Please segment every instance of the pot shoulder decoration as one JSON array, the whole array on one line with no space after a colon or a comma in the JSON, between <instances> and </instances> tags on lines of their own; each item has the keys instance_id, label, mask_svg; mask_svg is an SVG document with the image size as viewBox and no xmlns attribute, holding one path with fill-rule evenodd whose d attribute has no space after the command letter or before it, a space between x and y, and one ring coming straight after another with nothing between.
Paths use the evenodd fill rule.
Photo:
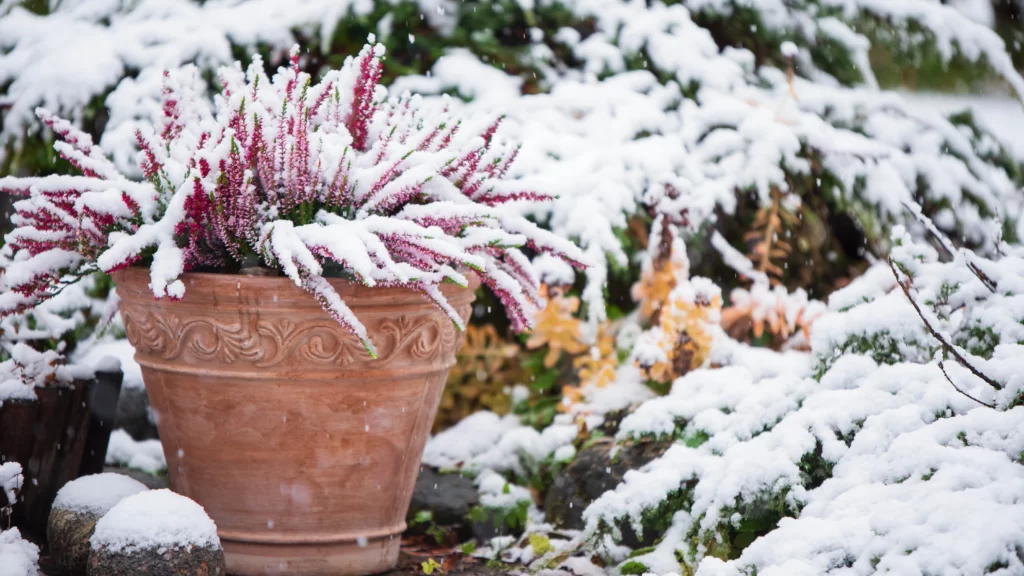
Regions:
<instances>
[{"instance_id":1,"label":"pot shoulder decoration","mask_svg":"<svg viewBox=\"0 0 1024 576\"><path fill-rule=\"evenodd\" d=\"M397 288L369 288L334 279L333 286L363 323L378 350L378 360L370 359L359 341L321 309L317 301L286 278L192 273L181 276L187 290L181 301L155 300L149 289L148 269L128 268L114 274L127 337L133 345L154 410L173 489L201 504L216 523L230 574L367 574L386 570L396 565L404 522L424 448L461 336L448 317L416 291ZM443 293L465 320L469 317L474 291L446 285Z\"/></svg>"}]
</instances>

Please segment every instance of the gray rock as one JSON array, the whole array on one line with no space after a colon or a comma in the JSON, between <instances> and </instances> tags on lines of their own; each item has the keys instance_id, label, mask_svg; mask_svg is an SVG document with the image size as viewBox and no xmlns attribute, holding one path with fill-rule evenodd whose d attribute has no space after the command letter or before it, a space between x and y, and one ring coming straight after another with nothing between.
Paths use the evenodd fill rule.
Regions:
<instances>
[{"instance_id":1,"label":"gray rock","mask_svg":"<svg viewBox=\"0 0 1024 576\"><path fill-rule=\"evenodd\" d=\"M99 516L93 513L72 511L52 508L48 520L47 535L51 559L57 575L72 576L85 576L86 568L89 552L89 539L92 534Z\"/></svg>"},{"instance_id":2,"label":"gray rock","mask_svg":"<svg viewBox=\"0 0 1024 576\"><path fill-rule=\"evenodd\" d=\"M55 575L67 576L86 576L89 553L89 541L98 520L123 498L147 489L145 486L125 476L114 474L98 474L83 477L68 483L58 492L49 515L47 525L47 541Z\"/></svg>"},{"instance_id":3,"label":"gray rock","mask_svg":"<svg viewBox=\"0 0 1024 576\"><path fill-rule=\"evenodd\" d=\"M168 490L162 489L142 492L123 499L99 520L91 538L87 572L87 576L133 576L142 574L166 576L221 576L226 574L225 558L215 525L200 505L185 497Z\"/></svg>"},{"instance_id":4,"label":"gray rock","mask_svg":"<svg viewBox=\"0 0 1024 576\"><path fill-rule=\"evenodd\" d=\"M134 469L116 466L105 466L103 470L104 472L121 474L129 477L143 484L151 489L158 489L169 488L169 478L165 475L153 475L141 470Z\"/></svg>"},{"instance_id":5,"label":"gray rock","mask_svg":"<svg viewBox=\"0 0 1024 576\"><path fill-rule=\"evenodd\" d=\"M114 425L114 429L123 428L136 440L158 439L159 435L153 419L148 396L144 388L124 386L121 390L118 400Z\"/></svg>"},{"instance_id":6,"label":"gray rock","mask_svg":"<svg viewBox=\"0 0 1024 576\"><path fill-rule=\"evenodd\" d=\"M582 513L588 505L607 491L621 483L626 472L640 467L661 456L672 443L667 442L644 442L623 446L612 459L612 442L598 443L580 450L573 461L555 477L552 487L548 490L544 505L547 520L562 528L579 530L584 528Z\"/></svg>"},{"instance_id":7,"label":"gray rock","mask_svg":"<svg viewBox=\"0 0 1024 576\"><path fill-rule=\"evenodd\" d=\"M463 523L473 507L479 502L479 496L473 481L457 473L443 474L428 466L423 466L416 482L409 511L409 518L414 518L419 511L430 511L434 522L441 525L453 525Z\"/></svg>"},{"instance_id":8,"label":"gray rock","mask_svg":"<svg viewBox=\"0 0 1024 576\"><path fill-rule=\"evenodd\" d=\"M88 576L136 576L140 575L167 576L226 576L226 566L222 548L200 547L186 547L134 550L129 553L123 552L115 552L102 546L93 550L89 557Z\"/></svg>"}]
</instances>

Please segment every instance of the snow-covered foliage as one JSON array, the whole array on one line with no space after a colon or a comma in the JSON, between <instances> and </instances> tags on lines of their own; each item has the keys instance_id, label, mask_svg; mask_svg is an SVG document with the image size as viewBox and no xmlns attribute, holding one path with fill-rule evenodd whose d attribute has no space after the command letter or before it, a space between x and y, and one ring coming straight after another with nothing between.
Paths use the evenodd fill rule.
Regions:
<instances>
[{"instance_id":1,"label":"snow-covered foliage","mask_svg":"<svg viewBox=\"0 0 1024 576\"><path fill-rule=\"evenodd\" d=\"M1020 279L1024 270L1024 255L1019 246L1002 245L1000 257L985 258L969 250L958 248L936 231L936 237L947 261L941 261L938 250L930 245L913 239L901 226L893 232L893 247L889 264L880 264L833 297L833 306L837 311L816 324L813 348L821 370L829 369L834 360L847 353L868 354L878 362L893 363L904 361L926 362L935 357L950 383L985 405L1004 407L1024 404L1024 385L1020 377L1020 348L1024 338L1023 288Z\"/></svg>"},{"instance_id":2,"label":"snow-covered foliage","mask_svg":"<svg viewBox=\"0 0 1024 576\"><path fill-rule=\"evenodd\" d=\"M2 313L13 314L38 305L98 268L108 273L150 259L151 288L157 297L181 298L185 290L179 275L190 270L230 271L259 264L278 269L318 299L333 317L358 336L372 356L375 350L363 326L325 279L334 270L368 286L402 286L421 291L461 327L462 320L438 289L443 282L469 285L461 270L471 269L499 297L517 331L531 326L539 281L521 247L555 254L582 268L585 257L574 244L538 227L524 217L502 209L503 204L547 199L504 177L518 152L496 135L499 122L453 116L445 105L433 107L406 93L391 99L379 84L384 46L365 46L358 56L316 83L300 70L297 47L289 66L268 79L259 56L244 74L239 66L220 70L222 89L212 108L190 88L195 68L168 75L163 104L165 122L136 132L146 182L135 182L120 173L86 134L40 108L38 116L62 138L54 148L83 175L0 179L0 191L28 196L15 204L17 229L6 237L15 252L5 274Z\"/></svg>"},{"instance_id":3,"label":"snow-covered foliage","mask_svg":"<svg viewBox=\"0 0 1024 576\"><path fill-rule=\"evenodd\" d=\"M39 550L36 545L22 539L20 532L17 528L9 528L10 517L14 505L19 502L19 494L24 480L22 466L16 462L5 462L0 464L0 491L3 495L5 504L0 510L0 520L7 529L0 530L0 576L35 576L40 573L38 569Z\"/></svg>"},{"instance_id":4,"label":"snow-covered foliage","mask_svg":"<svg viewBox=\"0 0 1024 576\"><path fill-rule=\"evenodd\" d=\"M502 106L523 135L522 170L527 181L561 187L560 199L551 206L549 225L561 234L580 238L581 247L609 254L619 266L627 262L615 232L639 206L652 206L655 213L678 214L685 208L692 228L706 224L717 207L728 216L736 212L738 199L750 191L766 203L773 189L788 193L796 211L802 202L822 197L856 216L872 247L884 242L887 226L906 220L901 203L921 198L946 230L982 245L991 237L986 218L994 214L1015 226L1020 208L1018 160L1009 160L1004 146L960 116L955 122L915 108L897 95L879 90L868 80L841 82L827 73L842 59L838 55L819 65L806 47L796 59L786 59L779 44L763 56L734 46L721 46L694 18L734 18L733 11L753 14L750 28L765 27L809 45L819 36L828 36L830 48L866 60L869 43L835 16L862 15L935 30L935 40L948 57L959 48L970 58L994 61L1013 86L1024 86L1024 82L1009 64L1000 39L990 30L969 22L952 9L923 0L896 7L886 2L805 3L693 1L672 5L608 2L573 3L577 15L593 18L596 31L583 39L576 30L561 29L556 37L534 46L528 58L549 75L550 94L522 97L516 84L496 81L501 75L466 51L455 51L437 61L429 77L404 77L398 83L422 91L456 90L481 108ZM550 45L581 63L582 73L557 58ZM586 304L599 312L603 305L592 298ZM584 144L599 138L600 148Z\"/></svg>"},{"instance_id":5,"label":"snow-covered foliage","mask_svg":"<svg viewBox=\"0 0 1024 576\"><path fill-rule=\"evenodd\" d=\"M653 573L746 574L839 574L844 569L930 573L943 567L967 574L1011 574L1021 570L1019 554L1024 520L1022 406L1003 412L980 406L951 387L936 362L879 364L865 355L845 354L817 381L810 353L779 353L736 343L720 332L709 362L722 368L700 368L675 381L670 395L645 401L621 421L616 438L620 446L649 441L673 441L665 454L639 470L627 472L622 483L593 502L584 513L586 527L575 554L597 553L615 564L626 559L619 545L626 529L648 541L660 538L660 544L631 558ZM489 446L480 446L466 462L512 461L507 446L515 442L535 459L552 458L559 445L572 446L571 433L558 442L543 441L544 434L521 428L509 430ZM442 451L444 442L470 430L457 427L433 440L427 453ZM590 425L599 424L604 414L581 405ZM549 431L572 428L556 422ZM965 389L981 395L981 384Z\"/></svg>"},{"instance_id":6,"label":"snow-covered foliage","mask_svg":"<svg viewBox=\"0 0 1024 576\"><path fill-rule=\"evenodd\" d=\"M632 357L644 368L671 362L676 378L668 395L651 399L634 395L630 412L615 425L616 451L645 443L668 443L662 456L625 474L621 482L586 506L583 533L559 555L530 559L532 568L568 567L594 554L623 573L688 574L701 575L903 573L1014 574L1023 570L1024 486L1024 439L1020 352L1022 319L1016 313L1021 248L1003 243L991 259L955 245L911 204L909 212L945 255L896 226L890 258L835 294L809 325L810 350L777 352L734 341L695 303L719 297L711 280L687 277L683 260L664 266L677 282L655 314L661 318L635 341ZM465 460L445 464L479 472L489 485L497 485L496 470L511 478L534 478L561 453L575 454L580 430L605 425L611 412L600 399L603 390L584 389L585 400L541 432L523 426L494 433L488 441L454 451L445 445L492 417L479 414L432 440L427 454L461 454ZM697 340L685 334L701 334L708 344L691 349L692 366L678 367L669 353L679 354L673 343ZM611 388L626 389L630 375L622 370ZM525 531L550 532L552 528L535 519ZM665 343L665 324L684 324ZM651 280L638 291L646 296L657 293Z\"/></svg>"},{"instance_id":7,"label":"snow-covered foliage","mask_svg":"<svg viewBox=\"0 0 1024 576\"><path fill-rule=\"evenodd\" d=\"M5 114L0 139L19 139L37 126L34 110L39 105L79 122L92 100L106 95L112 111L110 128L101 144L113 154L120 167L131 170L134 156L134 119L157 120L161 111L159 103L164 71L194 62L209 72L235 61L234 47L245 47L246 52L266 45L282 56L299 39L314 34L327 45L339 21L347 15L366 16L373 8L373 3L330 0L261 0L254 2L171 0L116 1L82 0L71 2L48 2L48 15L38 15L20 2L0 2L0 86L7 86L3 101L11 107ZM423 1L423 11L438 27L446 27L436 8L447 2Z\"/></svg>"},{"instance_id":8,"label":"snow-covered foliage","mask_svg":"<svg viewBox=\"0 0 1024 576\"><path fill-rule=\"evenodd\" d=\"M93 375L91 368L76 365L70 366L64 364L62 355L52 350L40 352L25 344L17 343L10 351L10 359L0 363L0 404L9 400L36 400L35 387L67 385L76 379L90 379Z\"/></svg>"},{"instance_id":9,"label":"snow-covered foliage","mask_svg":"<svg viewBox=\"0 0 1024 576\"><path fill-rule=\"evenodd\" d=\"M657 204L667 214L688 206L693 228L713 220L716 207L727 216L735 214L738 198L752 191L765 203L773 188L790 194L795 206L816 196L855 216L874 250L887 240L886 227L904 220L901 201L920 200L944 230L982 246L989 237L984 221L993 215L1006 222L1019 224L1019 159L1009 157L1002 143L961 115L953 121L907 104L899 95L879 91L867 58L872 42L900 51L930 51L943 62L957 60L990 67L1021 95L1024 81L1013 68L999 35L937 0L809 0L805 2L690 0L670 5L600 0L549 2L485 2L480 7L422 1L417 8L437 45L449 48L426 75L400 77L394 86L426 94L453 90L471 100L470 109L507 112L507 132L524 142L514 174L524 177L523 186L559 199L534 210L560 237L575 238L594 263L583 299L591 316L604 317L605 254L616 267L629 263L618 234L641 206ZM297 38L315 38L320 51L327 50L340 24L375 13L374 3L261 0L258 5L223 2L83 2L57 4L49 16L37 16L9 2L0 14L0 35L9 51L0 56L12 109L4 118L4 134L17 141L35 122L31 112L39 103L79 120L90 101L105 93L109 116L100 142L122 172L133 174L137 126L158 122L163 71L192 61L208 73L257 44L280 56ZM525 21L532 27L511 53L518 77L486 64L488 57L456 46L482 47L480 37L457 32L481 20L478 11L499 20ZM401 58L421 62L415 38L396 38L389 13L377 23L385 40L412 53ZM722 22L748 29L758 37L757 47L708 31ZM84 49L68 39L106 38ZM671 202L650 202L671 190L680 192ZM190 83L198 90L205 90L198 73Z\"/></svg>"},{"instance_id":10,"label":"snow-covered foliage","mask_svg":"<svg viewBox=\"0 0 1024 576\"><path fill-rule=\"evenodd\" d=\"M66 287L55 296L33 308L0 317L0 389L6 389L0 396L30 398L31 386L56 381L56 375L64 382L70 377L89 378L93 370L103 367L90 362L78 367L75 356L81 356L101 342L108 342L124 334L117 313L117 296L111 291L109 279L99 274L93 274L72 285ZM6 285L7 269L11 264L13 252L9 244L0 247L0 286ZM22 300L21 296L12 292L0 293L0 306L15 305ZM61 366L67 358L71 359L69 367ZM137 367L132 359L128 364L129 368Z\"/></svg>"},{"instance_id":11,"label":"snow-covered foliage","mask_svg":"<svg viewBox=\"0 0 1024 576\"><path fill-rule=\"evenodd\" d=\"M143 491L122 499L96 523L95 531L90 539L90 544L93 549L103 548L109 551L130 553L139 550L154 550L199 547L220 548L220 541L217 535L216 526L199 504L167 489Z\"/></svg>"},{"instance_id":12,"label":"snow-covered foliage","mask_svg":"<svg viewBox=\"0 0 1024 576\"><path fill-rule=\"evenodd\" d=\"M39 570L38 564L39 556L39 548L34 544L22 538L20 532L16 527L0 531L0 575L7 576L35 576L42 574Z\"/></svg>"},{"instance_id":13,"label":"snow-covered foliage","mask_svg":"<svg viewBox=\"0 0 1024 576\"><path fill-rule=\"evenodd\" d=\"M8 505L12 505L18 501L18 494L21 489L23 481L22 466L17 462L6 462L0 465L0 490L3 490Z\"/></svg>"},{"instance_id":14,"label":"snow-covered foliage","mask_svg":"<svg viewBox=\"0 0 1024 576\"><path fill-rule=\"evenodd\" d=\"M1024 482L1024 467L1020 460L1024 414L1021 409L996 414L984 409L927 423L893 414L879 416L865 425L864 434L873 426L881 431L895 426L906 427L896 438L882 440L872 447L855 440L846 456L835 465L833 478L809 493L799 519L782 519L777 529L750 545L737 560L728 562L712 559L702 564L697 576L721 576L747 574L782 574L901 573L1015 574L1024 571L1020 550L1024 547L1024 500L1019 495Z\"/></svg>"}]
</instances>

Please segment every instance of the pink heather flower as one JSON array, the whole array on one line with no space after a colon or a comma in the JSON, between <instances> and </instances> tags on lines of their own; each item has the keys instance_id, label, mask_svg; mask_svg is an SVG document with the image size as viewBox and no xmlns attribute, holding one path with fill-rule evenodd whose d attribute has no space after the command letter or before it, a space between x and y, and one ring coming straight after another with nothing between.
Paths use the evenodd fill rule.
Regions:
<instances>
[{"instance_id":1,"label":"pink heather flower","mask_svg":"<svg viewBox=\"0 0 1024 576\"><path fill-rule=\"evenodd\" d=\"M162 126L145 127L136 134L145 182L134 182L119 173L87 134L42 109L37 113L60 139L55 148L83 175L0 179L0 191L27 196L15 204L17 229L6 238L16 253L0 288L23 296L0 300L0 316L36 305L92 270L113 271L141 260L150 262L154 295L181 297L180 274L190 270L230 272L255 263L278 269L316 298L333 317L361 338L371 355L375 350L362 325L322 275L324 265L333 261L355 280L369 286L400 286L418 290L461 327L461 320L437 288L443 281L467 285L463 271L472 271L500 298L516 329L529 329L537 303L538 278L522 249L550 253L582 269L586 258L574 244L501 207L508 202L542 202L549 197L520 187L506 177L519 149L499 139L500 118L487 122L456 116L447 100L438 105L407 94L389 97L380 85L384 47L366 45L358 55L316 83L300 69L297 49L288 65L269 78L258 55L244 73L240 66L220 70L222 89L211 105L178 78L187 71L165 74Z\"/></svg>"}]
</instances>

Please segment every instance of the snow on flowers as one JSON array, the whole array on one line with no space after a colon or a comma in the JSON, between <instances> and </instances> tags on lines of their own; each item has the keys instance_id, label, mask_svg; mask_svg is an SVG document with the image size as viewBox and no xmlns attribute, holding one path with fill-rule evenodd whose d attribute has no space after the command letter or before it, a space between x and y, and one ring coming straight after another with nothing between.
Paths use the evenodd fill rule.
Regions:
<instances>
[{"instance_id":1,"label":"snow on flowers","mask_svg":"<svg viewBox=\"0 0 1024 576\"><path fill-rule=\"evenodd\" d=\"M185 292L180 276L187 271L234 272L257 265L278 269L319 300L327 312L360 338L372 356L375 350L363 326L325 278L340 275L368 286L408 287L424 294L461 327L462 322L438 289L443 282L467 286L466 271L472 271L499 297L517 331L529 327L540 300L538 279L527 253L550 253L581 269L587 257L574 245L502 206L548 200L546 195L523 188L506 176L519 148L499 137L500 118L455 117L444 100L428 104L415 95L390 96L380 82L384 48L366 45L360 53L316 82L299 68L298 50L293 50L290 64L269 78L258 55L244 73L239 65L220 69L221 90L210 107L195 91L196 70L190 67L165 76L162 125L143 128L136 133L145 182L134 182L121 174L89 136L41 108L37 114L61 139L54 148L83 175L0 179L0 191L26 196L15 205L17 229L6 238L14 251L0 296L0 315L29 310L96 269L109 273L137 263L149 263L154 296L180 298Z\"/></svg>"}]
</instances>

